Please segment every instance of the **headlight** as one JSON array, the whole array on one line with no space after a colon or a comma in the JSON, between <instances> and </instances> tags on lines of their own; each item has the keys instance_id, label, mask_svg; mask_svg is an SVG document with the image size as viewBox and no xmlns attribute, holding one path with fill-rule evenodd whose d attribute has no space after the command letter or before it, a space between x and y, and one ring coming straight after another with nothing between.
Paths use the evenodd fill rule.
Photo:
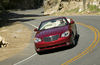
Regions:
<instances>
[{"instance_id":1,"label":"headlight","mask_svg":"<svg viewBox=\"0 0 100 65\"><path fill-rule=\"evenodd\" d=\"M39 38L35 38L34 41L36 43L41 42L41 39Z\"/></svg>"},{"instance_id":2,"label":"headlight","mask_svg":"<svg viewBox=\"0 0 100 65\"><path fill-rule=\"evenodd\" d=\"M62 33L61 37L67 37L71 34L69 33L71 32L67 31L63 33Z\"/></svg>"}]
</instances>

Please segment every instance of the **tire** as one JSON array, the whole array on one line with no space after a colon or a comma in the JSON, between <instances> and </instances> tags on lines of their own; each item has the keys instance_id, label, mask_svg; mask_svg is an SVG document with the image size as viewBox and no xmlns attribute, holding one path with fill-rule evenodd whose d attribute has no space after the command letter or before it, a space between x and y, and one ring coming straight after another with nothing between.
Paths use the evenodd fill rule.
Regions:
<instances>
[{"instance_id":1,"label":"tire","mask_svg":"<svg viewBox=\"0 0 100 65\"><path fill-rule=\"evenodd\" d=\"M42 52L38 51L37 52L36 50L37 54L42 55Z\"/></svg>"},{"instance_id":2,"label":"tire","mask_svg":"<svg viewBox=\"0 0 100 65\"><path fill-rule=\"evenodd\" d=\"M77 26L75 24L76 32L74 35L75 35L75 39L76 39L78 35L77 30Z\"/></svg>"},{"instance_id":3,"label":"tire","mask_svg":"<svg viewBox=\"0 0 100 65\"><path fill-rule=\"evenodd\" d=\"M37 54L41 55L41 51L37 51L35 46L35 50Z\"/></svg>"},{"instance_id":4,"label":"tire","mask_svg":"<svg viewBox=\"0 0 100 65\"><path fill-rule=\"evenodd\" d=\"M75 36L77 35L74 36L73 32L72 35L71 40L72 46L75 46L76 45L75 40Z\"/></svg>"}]
</instances>

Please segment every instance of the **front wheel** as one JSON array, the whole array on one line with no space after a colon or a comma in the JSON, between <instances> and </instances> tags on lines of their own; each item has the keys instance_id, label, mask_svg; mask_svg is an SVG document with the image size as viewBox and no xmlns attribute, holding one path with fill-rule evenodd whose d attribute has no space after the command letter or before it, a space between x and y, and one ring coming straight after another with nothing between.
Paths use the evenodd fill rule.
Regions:
<instances>
[{"instance_id":1,"label":"front wheel","mask_svg":"<svg viewBox=\"0 0 100 65\"><path fill-rule=\"evenodd\" d=\"M36 47L35 46L35 50L37 54L41 55L41 51L37 51Z\"/></svg>"},{"instance_id":2,"label":"front wheel","mask_svg":"<svg viewBox=\"0 0 100 65\"><path fill-rule=\"evenodd\" d=\"M74 46L76 45L75 40L74 34L72 32L71 42L73 47Z\"/></svg>"},{"instance_id":3,"label":"front wheel","mask_svg":"<svg viewBox=\"0 0 100 65\"><path fill-rule=\"evenodd\" d=\"M37 54L42 55L42 52L41 51L37 51L36 50Z\"/></svg>"}]
</instances>

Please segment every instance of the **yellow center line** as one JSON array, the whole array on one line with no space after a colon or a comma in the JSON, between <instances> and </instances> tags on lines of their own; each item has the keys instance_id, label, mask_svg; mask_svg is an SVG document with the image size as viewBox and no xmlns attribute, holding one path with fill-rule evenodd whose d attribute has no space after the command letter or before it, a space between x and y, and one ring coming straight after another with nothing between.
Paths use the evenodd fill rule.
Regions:
<instances>
[{"instance_id":1,"label":"yellow center line","mask_svg":"<svg viewBox=\"0 0 100 65\"><path fill-rule=\"evenodd\" d=\"M85 55L91 51L98 43L100 39L98 38L100 38L100 34L99 30L95 28L92 26L81 23L78 22L77 24L84 26L88 28L94 32L94 36L95 36L93 41L89 47L87 48L82 52L76 56L66 62L60 65L68 65L68 64L73 62L73 61L77 60Z\"/></svg>"},{"instance_id":2,"label":"yellow center line","mask_svg":"<svg viewBox=\"0 0 100 65\"><path fill-rule=\"evenodd\" d=\"M99 30L95 28L96 32L97 30L98 35L98 39L92 48L94 48L99 42L100 38L100 34ZM91 27L93 27L92 25Z\"/></svg>"},{"instance_id":3,"label":"yellow center line","mask_svg":"<svg viewBox=\"0 0 100 65\"><path fill-rule=\"evenodd\" d=\"M95 32L95 38L93 42L93 44L92 44L84 51L80 54L79 54L73 58L66 62L66 64L71 63L73 60L74 62L74 58L75 60L81 56L82 56L87 52L88 48L89 48L95 43L97 35L96 34ZM80 25L83 25L87 27L86 25L82 24ZM78 24L79 24L79 23L78 22Z\"/></svg>"}]
</instances>

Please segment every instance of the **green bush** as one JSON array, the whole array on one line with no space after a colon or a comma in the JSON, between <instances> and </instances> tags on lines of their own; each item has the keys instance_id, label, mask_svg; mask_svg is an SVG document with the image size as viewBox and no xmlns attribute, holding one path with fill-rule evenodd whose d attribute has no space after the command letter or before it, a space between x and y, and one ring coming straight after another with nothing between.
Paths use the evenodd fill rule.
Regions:
<instances>
[{"instance_id":1,"label":"green bush","mask_svg":"<svg viewBox=\"0 0 100 65\"><path fill-rule=\"evenodd\" d=\"M91 11L96 12L100 12L100 8L99 10L98 6L94 5L88 5L88 9Z\"/></svg>"}]
</instances>

